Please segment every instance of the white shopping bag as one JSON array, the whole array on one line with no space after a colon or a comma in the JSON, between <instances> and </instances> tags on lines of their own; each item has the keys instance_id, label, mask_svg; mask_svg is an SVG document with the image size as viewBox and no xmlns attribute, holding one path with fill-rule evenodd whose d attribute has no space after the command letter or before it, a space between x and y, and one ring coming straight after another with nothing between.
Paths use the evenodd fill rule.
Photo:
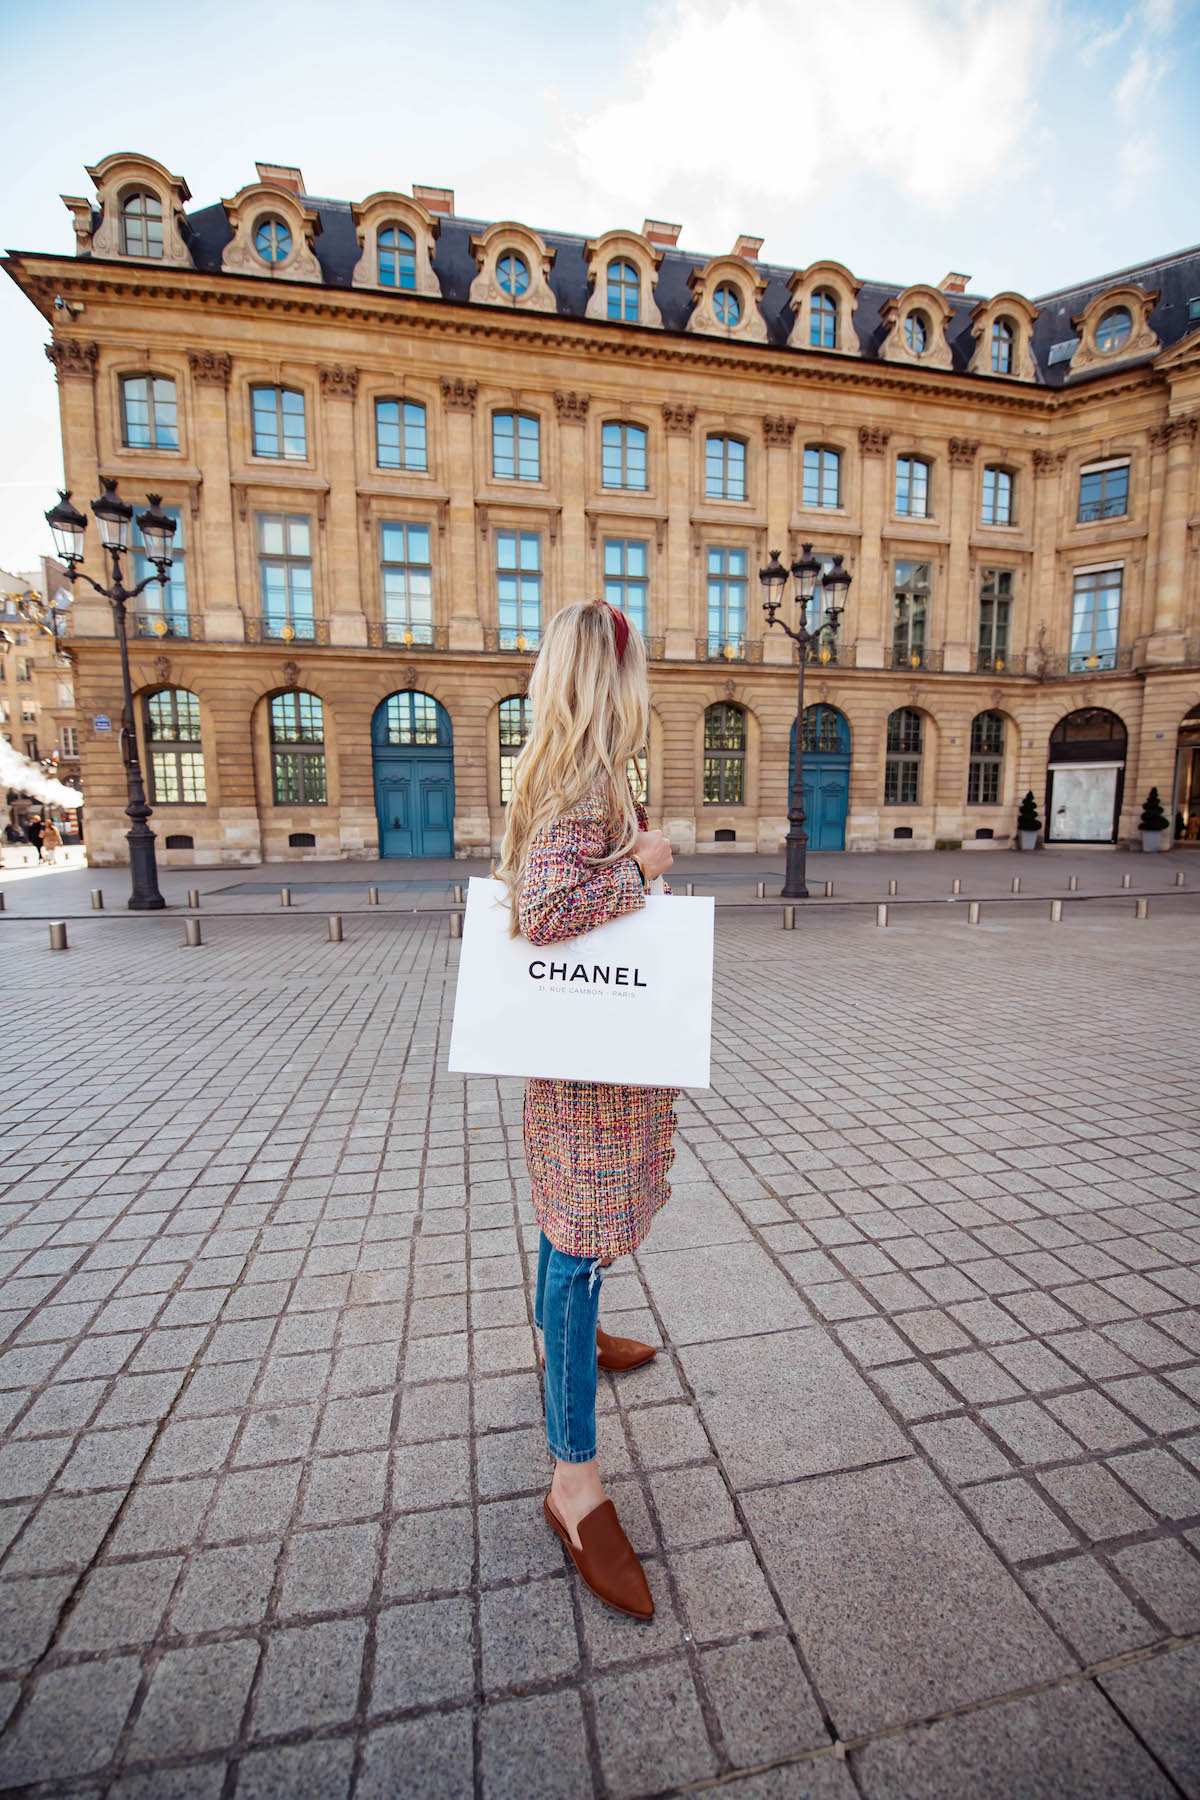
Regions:
<instances>
[{"instance_id":1,"label":"white shopping bag","mask_svg":"<svg viewBox=\"0 0 1200 1800\"><path fill-rule=\"evenodd\" d=\"M643 908L574 938L540 948L509 934L508 892L501 881L473 878L469 881L448 1066L451 1072L550 1077L637 1086L709 1087L715 901L711 897L649 896Z\"/></svg>"}]
</instances>

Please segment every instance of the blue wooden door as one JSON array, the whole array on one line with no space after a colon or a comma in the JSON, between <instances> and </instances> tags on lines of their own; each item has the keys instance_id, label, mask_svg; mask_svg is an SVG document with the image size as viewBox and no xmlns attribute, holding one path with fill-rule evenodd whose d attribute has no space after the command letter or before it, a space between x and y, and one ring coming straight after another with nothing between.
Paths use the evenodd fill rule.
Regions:
<instances>
[{"instance_id":1,"label":"blue wooden door","mask_svg":"<svg viewBox=\"0 0 1200 1800\"><path fill-rule=\"evenodd\" d=\"M406 692L390 696L376 711L372 724L374 780L381 857L444 857L453 855L454 781L450 720L441 705L429 695Z\"/></svg>"},{"instance_id":2,"label":"blue wooden door","mask_svg":"<svg viewBox=\"0 0 1200 1800\"><path fill-rule=\"evenodd\" d=\"M836 708L817 705L805 709L806 738L803 765L803 789L808 843L811 850L844 851L849 792L850 738L848 722ZM794 771L796 727L793 721L790 739L789 768L789 795Z\"/></svg>"}]
</instances>

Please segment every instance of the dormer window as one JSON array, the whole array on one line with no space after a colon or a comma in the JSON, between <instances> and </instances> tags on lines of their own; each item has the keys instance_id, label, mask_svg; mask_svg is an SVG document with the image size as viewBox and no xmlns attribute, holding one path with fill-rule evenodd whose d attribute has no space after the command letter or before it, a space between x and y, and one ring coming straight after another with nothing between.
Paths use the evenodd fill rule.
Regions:
<instances>
[{"instance_id":1,"label":"dormer window","mask_svg":"<svg viewBox=\"0 0 1200 1800\"><path fill-rule=\"evenodd\" d=\"M623 259L611 261L607 270L607 318L629 322L637 322L639 314L640 282L638 272L633 264Z\"/></svg>"},{"instance_id":2,"label":"dormer window","mask_svg":"<svg viewBox=\"0 0 1200 1800\"><path fill-rule=\"evenodd\" d=\"M1101 319L1096 328L1096 345L1098 350L1105 353L1114 352L1124 347L1132 335L1133 325L1132 315L1126 307L1116 307L1107 312Z\"/></svg>"},{"instance_id":3,"label":"dormer window","mask_svg":"<svg viewBox=\"0 0 1200 1800\"><path fill-rule=\"evenodd\" d=\"M991 341L991 362L993 373L1011 374L1013 369L1015 331L1011 322L1006 318L1000 318L993 322Z\"/></svg>"},{"instance_id":4,"label":"dormer window","mask_svg":"<svg viewBox=\"0 0 1200 1800\"><path fill-rule=\"evenodd\" d=\"M741 297L736 287L729 283L723 283L716 290L713 297L713 309L718 322L730 327L736 326L741 318L742 308Z\"/></svg>"},{"instance_id":5,"label":"dormer window","mask_svg":"<svg viewBox=\"0 0 1200 1800\"><path fill-rule=\"evenodd\" d=\"M146 190L136 190L124 196L121 202L121 247L124 254L161 259L164 253L162 204L157 195Z\"/></svg>"},{"instance_id":6,"label":"dormer window","mask_svg":"<svg viewBox=\"0 0 1200 1800\"><path fill-rule=\"evenodd\" d=\"M929 326L927 318L919 311L913 311L906 316L904 327L905 342L908 348L914 355L923 355L928 347L929 337Z\"/></svg>"},{"instance_id":7,"label":"dormer window","mask_svg":"<svg viewBox=\"0 0 1200 1800\"><path fill-rule=\"evenodd\" d=\"M291 252L293 241L291 231L280 218L269 216L260 220L256 225L254 241L257 254L267 264L276 264L284 262Z\"/></svg>"},{"instance_id":8,"label":"dormer window","mask_svg":"<svg viewBox=\"0 0 1200 1800\"><path fill-rule=\"evenodd\" d=\"M408 231L396 226L388 226L378 233L378 280L380 286L412 290L416 289L416 248L414 238Z\"/></svg>"},{"instance_id":9,"label":"dormer window","mask_svg":"<svg viewBox=\"0 0 1200 1800\"><path fill-rule=\"evenodd\" d=\"M524 294L528 290L530 276L528 264L517 252L506 252L498 259L497 270L498 284L505 293L515 298Z\"/></svg>"},{"instance_id":10,"label":"dormer window","mask_svg":"<svg viewBox=\"0 0 1200 1800\"><path fill-rule=\"evenodd\" d=\"M811 347L832 349L837 346L837 305L834 297L829 291L821 289L813 293L810 304L810 320L809 339Z\"/></svg>"}]
</instances>

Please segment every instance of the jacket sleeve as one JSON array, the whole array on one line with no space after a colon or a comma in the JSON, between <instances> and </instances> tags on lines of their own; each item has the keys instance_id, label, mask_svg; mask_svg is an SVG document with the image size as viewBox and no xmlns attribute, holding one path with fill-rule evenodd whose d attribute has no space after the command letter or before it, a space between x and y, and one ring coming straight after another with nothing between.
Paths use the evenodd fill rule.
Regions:
<instances>
[{"instance_id":1,"label":"jacket sleeve","mask_svg":"<svg viewBox=\"0 0 1200 1800\"><path fill-rule=\"evenodd\" d=\"M542 830L530 846L519 904L520 931L532 943L540 946L574 937L611 919L641 909L646 903L640 869L630 856L597 869L593 859L605 855L605 829L601 819L567 815Z\"/></svg>"}]
</instances>

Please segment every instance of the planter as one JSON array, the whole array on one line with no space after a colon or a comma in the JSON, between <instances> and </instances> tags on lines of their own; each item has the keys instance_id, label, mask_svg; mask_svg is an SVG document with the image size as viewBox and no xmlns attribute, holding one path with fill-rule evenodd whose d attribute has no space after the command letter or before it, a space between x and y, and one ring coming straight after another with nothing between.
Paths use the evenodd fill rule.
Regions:
<instances>
[{"instance_id":1,"label":"planter","mask_svg":"<svg viewBox=\"0 0 1200 1800\"><path fill-rule=\"evenodd\" d=\"M1142 830L1141 834L1143 853L1156 853L1160 851L1164 832L1160 830Z\"/></svg>"},{"instance_id":2,"label":"planter","mask_svg":"<svg viewBox=\"0 0 1200 1800\"><path fill-rule=\"evenodd\" d=\"M1024 852L1032 851L1036 849L1038 837L1038 831L1030 831L1020 830L1017 834L1019 841L1020 849Z\"/></svg>"}]
</instances>

